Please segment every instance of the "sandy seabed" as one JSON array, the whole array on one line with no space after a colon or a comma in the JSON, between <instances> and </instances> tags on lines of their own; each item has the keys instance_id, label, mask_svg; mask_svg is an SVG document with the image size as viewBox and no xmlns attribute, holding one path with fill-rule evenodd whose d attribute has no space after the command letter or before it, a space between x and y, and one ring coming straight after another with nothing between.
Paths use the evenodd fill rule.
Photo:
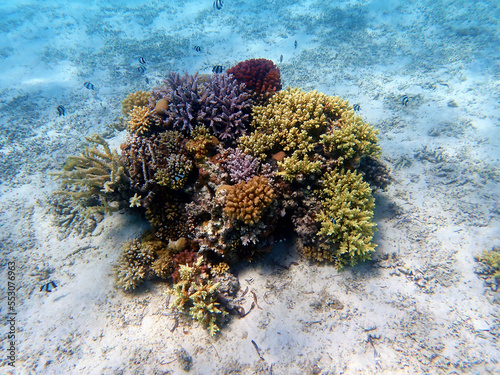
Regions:
<instances>
[{"instance_id":1,"label":"sandy seabed","mask_svg":"<svg viewBox=\"0 0 500 375\"><path fill-rule=\"evenodd\" d=\"M2 75L1 193L0 197L1 307L3 322L7 322L8 265L15 262L16 314L16 368L8 366L8 324L2 324L2 372L9 374L183 374L227 374L500 374L499 321L500 293L477 276L475 256L500 244L499 130L500 126L497 12L481 7L468 10L481 26L465 22L451 6L444 17L438 4L421 13L418 7L379 9L360 1L358 8L347 1L337 8L289 7L282 22L257 37L254 16L241 4L243 17L238 21L233 9L224 13L202 8L191 24L180 22L196 12L187 6L175 17L166 10L152 16L155 21L121 33L115 41L102 31L77 29L57 51L48 37L22 23L9 32L14 47L1 50L13 81ZM126 136L105 126L117 121L125 94L155 86L168 70L209 72L215 63L227 66L254 57L270 58L279 64L284 84L340 96L361 107L360 116L378 129L384 162L390 167L393 182L385 191L376 191L377 249L372 261L339 272L327 265L316 266L299 257L292 243L278 243L267 258L241 267L238 272L242 294L241 303L247 312L256 294L257 306L244 318L235 318L213 338L203 328L168 309L167 282L150 281L133 294L116 288L113 268L124 240L138 236L148 225L140 217L120 212L103 218L91 233L82 237L76 231L62 234L52 213L53 193L59 186L47 173L59 169L67 156L79 152L86 136L102 132L116 149ZM83 35L96 33L95 53L83 51L70 58ZM34 56L23 65L16 64L22 43L33 45ZM132 23L126 16L106 20L109 34ZM145 76L134 71L137 54L147 57L148 69ZM285 11L275 4L265 10L263 18ZM58 285L50 294L39 289L52 279ZM67 115L57 117L55 107L64 103ZM97 87L93 92L80 86L90 79ZM335 20L336 31L327 17L311 17L314 10ZM202 43L205 52L198 56L191 44ZM139 4L130 14L146 14ZM61 21L54 30L65 30L68 25ZM407 107L401 104L403 94L410 98ZM147 27L152 36L140 34ZM170 35L159 35L170 27Z\"/></svg>"}]
</instances>

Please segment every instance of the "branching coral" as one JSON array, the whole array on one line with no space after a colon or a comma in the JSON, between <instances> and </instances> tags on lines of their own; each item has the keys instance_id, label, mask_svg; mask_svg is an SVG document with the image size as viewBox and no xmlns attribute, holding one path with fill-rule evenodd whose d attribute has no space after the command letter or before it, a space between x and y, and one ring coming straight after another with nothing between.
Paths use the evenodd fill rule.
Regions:
<instances>
[{"instance_id":1,"label":"branching coral","mask_svg":"<svg viewBox=\"0 0 500 375\"><path fill-rule=\"evenodd\" d=\"M246 154L238 149L228 149L228 155L224 163L224 167L227 171L230 177L232 183L238 183L242 181L247 181L258 174L260 167L260 163L258 159Z\"/></svg>"},{"instance_id":2,"label":"branching coral","mask_svg":"<svg viewBox=\"0 0 500 375\"><path fill-rule=\"evenodd\" d=\"M123 101L122 104L122 111L125 115L129 115L129 114L135 106L140 107L144 107L148 105L149 99L151 95L149 92L141 91L137 91L129 94Z\"/></svg>"},{"instance_id":3,"label":"branching coral","mask_svg":"<svg viewBox=\"0 0 500 375\"><path fill-rule=\"evenodd\" d=\"M134 133L142 135L148 133L152 130L154 123L150 110L146 107L142 107L134 106L130 113L130 117L127 123L127 128L130 133Z\"/></svg>"},{"instance_id":4,"label":"branching coral","mask_svg":"<svg viewBox=\"0 0 500 375\"><path fill-rule=\"evenodd\" d=\"M86 139L95 146L91 147L85 147L84 152L79 156L74 156L68 157L65 165L62 171L52 174L62 180L67 190L58 192L61 194L66 194L77 200L81 200L84 207L93 210L108 212L114 211L127 204L130 193L129 190L129 176L120 159L120 157L115 150L111 151L107 142L101 136L95 135ZM102 147L103 151L99 150L98 146ZM110 203L115 201L115 205Z\"/></svg>"},{"instance_id":5,"label":"branching coral","mask_svg":"<svg viewBox=\"0 0 500 375\"><path fill-rule=\"evenodd\" d=\"M252 59L241 62L227 71L227 72L235 77L237 81L245 84L247 89L255 100L259 103L263 103L275 93L281 89L280 71L271 60L262 59Z\"/></svg>"},{"instance_id":6,"label":"branching coral","mask_svg":"<svg viewBox=\"0 0 500 375\"><path fill-rule=\"evenodd\" d=\"M228 192L226 205L223 211L230 217L242 221L246 224L253 225L259 221L264 211L271 203L276 196L266 177L256 176L248 181L243 181L233 186L227 187Z\"/></svg>"},{"instance_id":7,"label":"branching coral","mask_svg":"<svg viewBox=\"0 0 500 375\"><path fill-rule=\"evenodd\" d=\"M220 283L213 284L212 281L200 277L203 258L199 257L197 261L191 266L185 265L181 265L179 270L180 280L174 284L172 293L175 298L171 303L170 307L176 308L181 312L189 312L192 318L196 320L209 331L210 335L215 335L219 330L217 320L227 315L227 312L219 308L220 304L217 300Z\"/></svg>"},{"instance_id":8,"label":"branching coral","mask_svg":"<svg viewBox=\"0 0 500 375\"><path fill-rule=\"evenodd\" d=\"M153 247L147 244L143 244L141 241L136 239L137 240L130 240L123 243L121 248L122 254L118 264L117 275L117 284L126 290L133 290L147 278L147 272L151 264L155 260L155 255Z\"/></svg>"},{"instance_id":9,"label":"branching coral","mask_svg":"<svg viewBox=\"0 0 500 375\"><path fill-rule=\"evenodd\" d=\"M315 91L305 93L298 89L289 89L277 93L271 98L268 105L264 107L254 107L251 127L255 128L254 132L248 136L242 136L239 140L241 149L261 159L265 159L279 152L284 152L284 156L278 163L280 170L279 174L284 178L291 181L298 175L307 175L319 173L321 165L327 166L325 160L330 158L333 166L352 163L354 159L367 155L375 155L380 151L377 142L376 131L371 127L363 123L350 107L347 102L337 97L330 97Z\"/></svg>"},{"instance_id":10,"label":"branching coral","mask_svg":"<svg viewBox=\"0 0 500 375\"><path fill-rule=\"evenodd\" d=\"M239 83L231 76L224 74L220 74L214 76L206 87L206 91L208 95L204 101L198 118L200 118L207 128L209 128L218 139L231 142L246 133L250 118L250 111L251 105L243 83Z\"/></svg>"},{"instance_id":11,"label":"branching coral","mask_svg":"<svg viewBox=\"0 0 500 375\"><path fill-rule=\"evenodd\" d=\"M360 261L368 259L375 246L372 242L373 235L375 231L375 223L372 222L374 205L374 199L371 194L371 190L369 186L356 171L334 169L333 171L325 174L322 181L322 189L317 193L322 199L323 208L317 216L317 220L321 227L318 235L324 247L332 250L335 264L340 268L345 265L353 265Z\"/></svg>"}]
</instances>

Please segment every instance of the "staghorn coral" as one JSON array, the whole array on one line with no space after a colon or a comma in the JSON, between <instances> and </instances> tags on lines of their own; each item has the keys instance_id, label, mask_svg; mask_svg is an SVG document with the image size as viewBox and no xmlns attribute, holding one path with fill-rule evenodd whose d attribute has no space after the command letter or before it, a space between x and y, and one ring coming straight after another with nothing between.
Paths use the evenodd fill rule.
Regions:
<instances>
[{"instance_id":1,"label":"staghorn coral","mask_svg":"<svg viewBox=\"0 0 500 375\"><path fill-rule=\"evenodd\" d=\"M214 283L199 276L203 274L201 270L201 265L203 261L203 257L199 257L195 263L191 266L185 265L180 265L179 272L180 276L178 282L174 284L171 293L175 298L170 305L171 308L176 308L181 312L185 313L189 311L189 315L207 329L212 336L216 334L219 330L217 320L227 315L227 312L219 308L220 303L217 301L218 295L217 291L221 283Z\"/></svg>"},{"instance_id":2,"label":"staghorn coral","mask_svg":"<svg viewBox=\"0 0 500 375\"><path fill-rule=\"evenodd\" d=\"M246 224L253 225L259 221L265 209L269 207L275 196L274 192L268 181L265 177L256 176L251 179L226 188L228 191L227 200L224 211L229 217L242 221Z\"/></svg>"},{"instance_id":3,"label":"staghorn coral","mask_svg":"<svg viewBox=\"0 0 500 375\"><path fill-rule=\"evenodd\" d=\"M130 112L130 116L127 122L127 130L131 133L135 133L141 135L151 132L152 128L154 124L151 114L150 110L146 107L142 107L134 106Z\"/></svg>"},{"instance_id":4,"label":"staghorn coral","mask_svg":"<svg viewBox=\"0 0 500 375\"><path fill-rule=\"evenodd\" d=\"M240 136L246 133L247 127L250 121L250 117L251 105L249 100L249 96L245 90L245 85L232 77L225 74L216 74L206 86L207 97L204 101L198 117L202 122L219 140L223 141L232 142Z\"/></svg>"},{"instance_id":5,"label":"staghorn coral","mask_svg":"<svg viewBox=\"0 0 500 375\"><path fill-rule=\"evenodd\" d=\"M86 140L95 145L92 147L85 147L84 152L79 156L72 156L68 157L62 171L51 174L57 178L62 180L65 190L56 193L68 195L75 200L80 201L82 206L86 208L89 212L111 212L119 209L127 204L130 195L129 186L129 176L116 150L111 151L107 142L100 136L96 134ZM104 151L99 150L100 145Z\"/></svg>"},{"instance_id":6,"label":"staghorn coral","mask_svg":"<svg viewBox=\"0 0 500 375\"><path fill-rule=\"evenodd\" d=\"M141 91L136 91L136 92L128 94L126 98L122 101L122 111L125 115L129 115L132 110L135 106L140 107L144 107L148 105L149 99L151 95L149 92Z\"/></svg>"},{"instance_id":7,"label":"staghorn coral","mask_svg":"<svg viewBox=\"0 0 500 375\"><path fill-rule=\"evenodd\" d=\"M347 102L337 97L330 97L315 91L309 92L304 92L298 89L287 89L287 90L276 93L265 107L254 107L251 127L255 128L254 132L248 136L242 136L239 140L239 146L242 150L263 160L269 157L277 155L282 152L278 165L280 169L279 174L289 182L299 175L319 174L321 166L327 167L326 159L334 166L352 163L356 159L366 155L375 155L380 151L377 142L376 131L371 127L363 123L350 107Z\"/></svg>"},{"instance_id":8,"label":"staghorn coral","mask_svg":"<svg viewBox=\"0 0 500 375\"><path fill-rule=\"evenodd\" d=\"M279 69L272 61L262 58L260 59L252 59L241 62L227 71L228 74L232 74L238 82L245 84L247 89L252 96L256 103L265 103L273 94L281 89L281 82Z\"/></svg>"},{"instance_id":9,"label":"staghorn coral","mask_svg":"<svg viewBox=\"0 0 500 375\"><path fill-rule=\"evenodd\" d=\"M374 251L375 246L372 242L376 224L372 222L374 205L374 199L371 194L371 190L369 186L356 171L340 169L336 169L323 175L322 189L317 193L322 200L323 208L317 216L317 222L322 226L318 234L322 249L330 249L333 253L334 263L340 268L345 265L353 265L370 257L370 253Z\"/></svg>"}]
</instances>

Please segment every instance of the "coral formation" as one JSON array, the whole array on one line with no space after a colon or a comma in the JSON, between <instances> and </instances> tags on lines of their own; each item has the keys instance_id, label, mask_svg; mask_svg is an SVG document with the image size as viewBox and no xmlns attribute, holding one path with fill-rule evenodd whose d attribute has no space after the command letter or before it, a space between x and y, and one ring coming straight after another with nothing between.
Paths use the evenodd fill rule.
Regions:
<instances>
[{"instance_id":1,"label":"coral formation","mask_svg":"<svg viewBox=\"0 0 500 375\"><path fill-rule=\"evenodd\" d=\"M330 249L333 253L334 262L340 268L345 265L353 265L360 261L368 259L375 246L371 241L375 230L375 223L372 222L374 205L374 199L371 194L371 190L369 186L356 171L335 169L323 175L322 188L317 194L323 199L322 203L323 209L317 216L317 221L322 225L318 235L321 241L320 247Z\"/></svg>"},{"instance_id":2,"label":"coral formation","mask_svg":"<svg viewBox=\"0 0 500 375\"><path fill-rule=\"evenodd\" d=\"M333 263L338 268L368 259L375 247L372 241L375 228L373 221L374 200L370 186L384 188L389 180L387 170L377 157L380 152L376 129L363 122L344 99L296 89L281 90L279 70L267 59L244 61L230 69L230 74L194 75L169 73L164 85L148 93L138 92L129 95L122 105L127 117L129 135L121 146L121 155L111 151L103 139L95 136L91 141L97 146L86 149L82 156L69 158L62 172L57 174L63 181L64 193L82 201L87 206L105 209L132 209L149 221L151 228L147 234L123 244L117 272L118 284L126 290L133 290L146 280L156 277L173 281L171 306L189 315L213 335L219 330L228 313L241 314L236 297L239 287L238 278L231 273L231 267L243 260L250 261L270 251L276 239L296 237L297 249L313 261Z\"/></svg>"},{"instance_id":3,"label":"coral formation","mask_svg":"<svg viewBox=\"0 0 500 375\"><path fill-rule=\"evenodd\" d=\"M80 156L71 156L67 158L65 165L62 171L52 174L63 181L64 190L57 193L61 194L65 194L80 202L83 207L90 211L109 212L115 211L127 203L130 194L129 179L128 171L124 167L119 156L115 150L111 151L107 142L102 137L95 135L86 139L95 146L91 147L86 147ZM98 146L102 147L103 151L99 150Z\"/></svg>"},{"instance_id":4,"label":"coral formation","mask_svg":"<svg viewBox=\"0 0 500 375\"><path fill-rule=\"evenodd\" d=\"M134 107L144 107L148 105L151 94L149 92L141 91L137 91L132 93L131 93L123 100L122 105L122 111L125 115L129 115Z\"/></svg>"},{"instance_id":5,"label":"coral formation","mask_svg":"<svg viewBox=\"0 0 500 375\"><path fill-rule=\"evenodd\" d=\"M273 94L281 89L280 69L271 61L266 59L261 58L259 59L252 59L241 62L227 71L228 74L232 74L239 83L244 83L247 89L257 103L263 103L273 95Z\"/></svg>"},{"instance_id":6,"label":"coral formation","mask_svg":"<svg viewBox=\"0 0 500 375\"><path fill-rule=\"evenodd\" d=\"M495 279L496 281L496 285L500 284L500 246L494 246L491 250L487 251L486 250L480 255L475 257L475 261L482 263L483 267L478 272L479 274L486 275Z\"/></svg>"},{"instance_id":7,"label":"coral formation","mask_svg":"<svg viewBox=\"0 0 500 375\"><path fill-rule=\"evenodd\" d=\"M243 181L233 186L227 186L226 188L228 191L227 200L224 211L229 217L242 221L246 224L253 225L259 221L264 211L271 203L275 197L274 191L265 177L260 176L256 176L247 181Z\"/></svg>"},{"instance_id":8,"label":"coral formation","mask_svg":"<svg viewBox=\"0 0 500 375\"><path fill-rule=\"evenodd\" d=\"M142 107L134 106L132 110L130 111L130 115L129 119L127 123L127 130L131 133L135 133L141 135L150 132L152 127L154 123L151 114L150 110L146 107Z\"/></svg>"}]
</instances>

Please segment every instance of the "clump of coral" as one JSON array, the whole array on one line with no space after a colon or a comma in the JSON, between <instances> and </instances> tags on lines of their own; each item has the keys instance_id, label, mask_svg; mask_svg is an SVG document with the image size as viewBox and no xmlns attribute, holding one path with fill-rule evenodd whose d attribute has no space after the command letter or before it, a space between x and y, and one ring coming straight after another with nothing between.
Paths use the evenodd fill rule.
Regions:
<instances>
[{"instance_id":1,"label":"clump of coral","mask_svg":"<svg viewBox=\"0 0 500 375\"><path fill-rule=\"evenodd\" d=\"M86 147L81 155L68 157L65 165L62 171L52 174L63 181L63 190L57 193L67 195L77 201L87 210L91 212L111 212L122 208L127 202L130 195L129 175L119 156L115 150L111 151L107 142L100 135L95 135L86 139L95 146L90 147Z\"/></svg>"},{"instance_id":2,"label":"clump of coral","mask_svg":"<svg viewBox=\"0 0 500 375\"><path fill-rule=\"evenodd\" d=\"M257 223L261 218L264 211L271 203L275 197L273 189L265 177L256 176L248 181L243 181L233 186L225 187L228 191L226 204L224 210L229 217L242 221L246 224L252 225Z\"/></svg>"},{"instance_id":3,"label":"clump of coral","mask_svg":"<svg viewBox=\"0 0 500 375\"><path fill-rule=\"evenodd\" d=\"M110 149L101 137L91 139L97 145L86 149L82 156L70 158L60 174L66 194L110 211L114 208L133 209L150 222L150 232L123 245L117 271L118 284L126 290L134 290L145 280L159 278L173 281L171 307L191 316L214 335L226 320L225 315L241 311L234 299L240 284L231 272L232 267L243 260L249 261L270 251L276 238L291 237L292 228L300 252L313 261L331 263L340 268L368 259L374 250L373 235L376 229L373 220L374 199L371 188L384 188L390 180L386 168L378 158L380 152L376 130L362 121L345 100L315 92L305 92L297 88L281 91L280 70L269 60L259 59L243 62L230 69L229 73L206 75L169 73L164 85L147 93L139 92L129 95L122 105L127 117L129 135L121 146L121 155Z\"/></svg>"},{"instance_id":4,"label":"clump of coral","mask_svg":"<svg viewBox=\"0 0 500 375\"><path fill-rule=\"evenodd\" d=\"M137 91L132 93L131 93L123 100L122 105L122 111L125 115L129 115L134 107L144 107L148 105L151 94L149 92L141 91Z\"/></svg>"},{"instance_id":5,"label":"clump of coral","mask_svg":"<svg viewBox=\"0 0 500 375\"><path fill-rule=\"evenodd\" d=\"M232 74L238 82L244 83L250 94L257 104L264 104L273 94L281 89L281 81L279 68L270 60L259 58L261 59L252 59L241 62L227 71L228 74Z\"/></svg>"},{"instance_id":6,"label":"clump of coral","mask_svg":"<svg viewBox=\"0 0 500 375\"><path fill-rule=\"evenodd\" d=\"M476 273L478 273L481 277L485 279L485 283L494 291L496 292L500 283L500 246L495 246L490 250L485 250L482 254L475 257L475 260L480 263L481 266L476 269Z\"/></svg>"}]
</instances>

